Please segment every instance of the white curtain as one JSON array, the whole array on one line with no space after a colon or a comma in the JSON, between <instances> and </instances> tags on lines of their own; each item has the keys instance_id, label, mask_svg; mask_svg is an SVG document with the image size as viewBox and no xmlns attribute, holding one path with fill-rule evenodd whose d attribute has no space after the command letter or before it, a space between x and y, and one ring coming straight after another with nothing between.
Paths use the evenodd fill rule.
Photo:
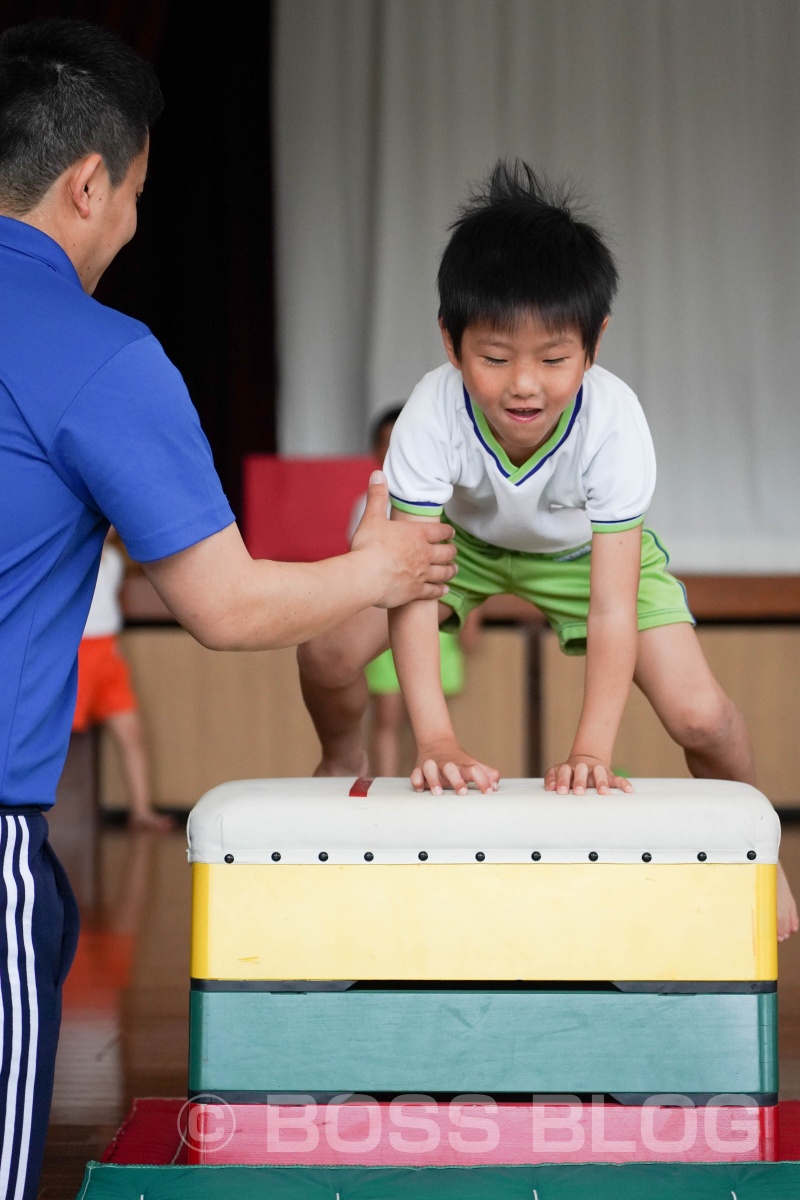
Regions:
<instances>
[{"instance_id":1,"label":"white curtain","mask_svg":"<svg viewBox=\"0 0 800 1200\"><path fill-rule=\"evenodd\" d=\"M281 450L289 455L362 451L371 414L407 396L422 374L444 360L436 323L435 274L449 224L470 183L482 177L499 156L520 156L537 168L579 181L618 255L623 284L599 360L637 390L654 434L660 477L649 520L671 548L678 569L731 572L800 570L800 408L796 394L800 298L800 0L278 0L276 40L276 164Z\"/></svg>"}]
</instances>

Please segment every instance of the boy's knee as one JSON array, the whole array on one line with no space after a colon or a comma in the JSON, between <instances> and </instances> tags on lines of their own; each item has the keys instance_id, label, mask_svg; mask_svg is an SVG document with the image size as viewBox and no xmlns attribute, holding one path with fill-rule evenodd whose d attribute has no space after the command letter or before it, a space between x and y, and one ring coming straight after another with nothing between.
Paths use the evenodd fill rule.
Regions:
<instances>
[{"instance_id":1,"label":"boy's knee","mask_svg":"<svg viewBox=\"0 0 800 1200\"><path fill-rule=\"evenodd\" d=\"M741 720L740 715L730 699L721 690L707 693L687 700L677 717L676 728L672 734L685 749L701 749L706 746L721 744L733 734Z\"/></svg>"},{"instance_id":2,"label":"boy's knee","mask_svg":"<svg viewBox=\"0 0 800 1200\"><path fill-rule=\"evenodd\" d=\"M329 689L333 689L345 687L354 682L361 672L360 664L355 663L347 651L324 637L314 639L297 647L297 658L301 679L310 684Z\"/></svg>"}]
</instances>

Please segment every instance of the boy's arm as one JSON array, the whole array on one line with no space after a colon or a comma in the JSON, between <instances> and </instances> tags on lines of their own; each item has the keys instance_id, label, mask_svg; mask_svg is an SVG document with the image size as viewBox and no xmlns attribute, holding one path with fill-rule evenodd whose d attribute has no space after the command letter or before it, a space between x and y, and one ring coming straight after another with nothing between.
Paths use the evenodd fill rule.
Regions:
<instances>
[{"instance_id":1,"label":"boy's arm","mask_svg":"<svg viewBox=\"0 0 800 1200\"><path fill-rule=\"evenodd\" d=\"M642 525L620 533L597 533L593 534L584 697L582 711L568 761L550 768L545 777L546 790L567 794L572 789L575 794L584 794L587 787L595 786L599 794L607 794L612 786L631 793L633 788L629 781L613 774L610 764L617 732L631 686L636 661L638 633L637 602L640 571Z\"/></svg>"},{"instance_id":2,"label":"boy's arm","mask_svg":"<svg viewBox=\"0 0 800 1200\"><path fill-rule=\"evenodd\" d=\"M412 786L418 791L428 789L435 794L441 794L444 787L450 786L460 795L465 795L471 781L484 793L494 791L499 780L499 772L473 758L462 749L455 735L441 685L438 627L438 601L420 600L389 611L390 639L398 676L417 744L417 761L411 776ZM392 510L393 520L432 520Z\"/></svg>"}]
</instances>

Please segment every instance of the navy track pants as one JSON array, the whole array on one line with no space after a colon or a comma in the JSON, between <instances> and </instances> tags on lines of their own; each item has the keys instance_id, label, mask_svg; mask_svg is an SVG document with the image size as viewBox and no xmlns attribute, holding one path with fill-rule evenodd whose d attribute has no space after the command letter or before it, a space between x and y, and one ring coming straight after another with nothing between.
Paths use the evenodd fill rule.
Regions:
<instances>
[{"instance_id":1,"label":"navy track pants","mask_svg":"<svg viewBox=\"0 0 800 1200\"><path fill-rule=\"evenodd\" d=\"M0 1046L0 1200L36 1200L52 1095L55 1059L61 1016L61 988L75 954L79 923L77 905L66 874L48 842L46 818L38 810L0 808Z\"/></svg>"}]
</instances>

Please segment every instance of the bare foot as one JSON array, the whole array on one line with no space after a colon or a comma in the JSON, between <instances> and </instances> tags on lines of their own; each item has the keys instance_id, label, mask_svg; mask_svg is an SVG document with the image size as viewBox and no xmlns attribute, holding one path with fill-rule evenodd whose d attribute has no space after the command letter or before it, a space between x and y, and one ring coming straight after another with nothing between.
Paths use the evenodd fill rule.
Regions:
<instances>
[{"instance_id":1,"label":"bare foot","mask_svg":"<svg viewBox=\"0 0 800 1200\"><path fill-rule=\"evenodd\" d=\"M786 940L789 936L797 932L800 925L797 906L782 865L778 862L777 887L777 930L779 943Z\"/></svg>"},{"instance_id":2,"label":"bare foot","mask_svg":"<svg viewBox=\"0 0 800 1200\"><path fill-rule=\"evenodd\" d=\"M128 826L130 830L148 830L161 833L172 831L177 827L174 819L170 815L158 813L152 810L142 813L131 813L129 817Z\"/></svg>"},{"instance_id":3,"label":"bare foot","mask_svg":"<svg viewBox=\"0 0 800 1200\"><path fill-rule=\"evenodd\" d=\"M369 772L369 764L366 752L361 751L357 757L351 761L341 761L323 757L313 773L313 777L366 777Z\"/></svg>"}]
</instances>

